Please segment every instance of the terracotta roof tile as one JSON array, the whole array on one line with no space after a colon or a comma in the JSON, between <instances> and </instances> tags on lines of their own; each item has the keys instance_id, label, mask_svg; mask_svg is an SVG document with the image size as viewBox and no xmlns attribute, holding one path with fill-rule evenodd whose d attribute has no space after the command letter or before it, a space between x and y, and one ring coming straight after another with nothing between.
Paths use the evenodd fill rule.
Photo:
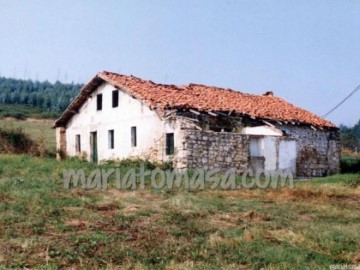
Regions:
<instances>
[{"instance_id":1,"label":"terracotta roof tile","mask_svg":"<svg viewBox=\"0 0 360 270\"><path fill-rule=\"evenodd\" d=\"M191 84L184 86L180 86L159 84L132 76L128 76L104 71L99 73L83 88L81 92L91 92L100 84L102 80L122 89L137 98L141 100L151 108L159 110L174 109L179 108L194 109L200 111L233 111L237 113L265 119L301 122L301 123L323 127L335 127L332 123L308 111L293 105L278 97L273 96L272 92L268 92L264 95L258 95L248 94L228 89L197 84ZM81 106L85 98L80 94L69 107L68 110L76 109L77 106ZM56 123L66 123L66 111L63 115Z\"/></svg>"}]
</instances>

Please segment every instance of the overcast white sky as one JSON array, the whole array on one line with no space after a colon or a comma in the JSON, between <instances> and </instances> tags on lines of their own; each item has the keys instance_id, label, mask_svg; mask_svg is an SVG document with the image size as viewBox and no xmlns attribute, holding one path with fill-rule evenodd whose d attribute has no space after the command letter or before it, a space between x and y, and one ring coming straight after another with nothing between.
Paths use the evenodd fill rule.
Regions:
<instances>
[{"instance_id":1,"label":"overcast white sky","mask_svg":"<svg viewBox=\"0 0 360 270\"><path fill-rule=\"evenodd\" d=\"M102 1L81 0L73 1L24 1L2 1L0 12L0 76L67 82L86 82L99 71L106 70L133 75L158 82L175 84L200 83L231 88L245 92L260 94L272 89L277 96L320 115L324 114L338 103L360 83L360 1L313 0L303 1L240 1L231 0L225 1L156 0ZM360 119L360 91L327 118L335 123L353 125Z\"/></svg>"}]
</instances>

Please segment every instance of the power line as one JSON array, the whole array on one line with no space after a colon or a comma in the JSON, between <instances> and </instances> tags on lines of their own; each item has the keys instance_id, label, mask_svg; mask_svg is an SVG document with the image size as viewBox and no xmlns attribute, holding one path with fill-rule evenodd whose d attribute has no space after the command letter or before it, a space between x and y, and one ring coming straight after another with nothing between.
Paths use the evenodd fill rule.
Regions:
<instances>
[{"instance_id":1,"label":"power line","mask_svg":"<svg viewBox=\"0 0 360 270\"><path fill-rule=\"evenodd\" d=\"M360 90L360 85L358 85L349 95L344 98L341 102L328 112L324 115L323 114L324 119L326 117L334 111L346 101L354 94L359 90Z\"/></svg>"}]
</instances>

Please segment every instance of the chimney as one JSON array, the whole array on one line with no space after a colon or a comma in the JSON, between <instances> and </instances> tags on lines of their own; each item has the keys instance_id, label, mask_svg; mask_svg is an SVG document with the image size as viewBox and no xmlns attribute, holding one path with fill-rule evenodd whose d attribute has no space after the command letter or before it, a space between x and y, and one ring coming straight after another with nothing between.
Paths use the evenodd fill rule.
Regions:
<instances>
[{"instance_id":1,"label":"chimney","mask_svg":"<svg viewBox=\"0 0 360 270\"><path fill-rule=\"evenodd\" d=\"M274 95L273 91L268 91L264 93L263 96L274 96Z\"/></svg>"}]
</instances>

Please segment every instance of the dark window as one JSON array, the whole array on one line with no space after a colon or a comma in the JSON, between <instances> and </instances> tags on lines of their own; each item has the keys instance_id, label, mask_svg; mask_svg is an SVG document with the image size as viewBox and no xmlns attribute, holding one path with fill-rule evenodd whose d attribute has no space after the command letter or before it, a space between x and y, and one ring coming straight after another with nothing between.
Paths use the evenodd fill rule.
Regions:
<instances>
[{"instance_id":1,"label":"dark window","mask_svg":"<svg viewBox=\"0 0 360 270\"><path fill-rule=\"evenodd\" d=\"M119 92L118 90L114 90L112 93L112 106L113 108L118 107L119 103Z\"/></svg>"},{"instance_id":2,"label":"dark window","mask_svg":"<svg viewBox=\"0 0 360 270\"><path fill-rule=\"evenodd\" d=\"M174 153L174 133L166 133L166 155L173 155Z\"/></svg>"},{"instance_id":3,"label":"dark window","mask_svg":"<svg viewBox=\"0 0 360 270\"><path fill-rule=\"evenodd\" d=\"M81 139L80 135L76 135L75 142L76 152L79 153L81 152Z\"/></svg>"},{"instance_id":4,"label":"dark window","mask_svg":"<svg viewBox=\"0 0 360 270\"><path fill-rule=\"evenodd\" d=\"M132 126L134 127L131 127L131 145L132 147L136 147L137 145L137 137L136 126Z\"/></svg>"},{"instance_id":5,"label":"dark window","mask_svg":"<svg viewBox=\"0 0 360 270\"><path fill-rule=\"evenodd\" d=\"M108 145L109 149L114 149L114 130L109 130L108 133Z\"/></svg>"},{"instance_id":6,"label":"dark window","mask_svg":"<svg viewBox=\"0 0 360 270\"><path fill-rule=\"evenodd\" d=\"M97 97L97 108L98 112L100 110L102 110L102 94L98 94Z\"/></svg>"}]
</instances>

